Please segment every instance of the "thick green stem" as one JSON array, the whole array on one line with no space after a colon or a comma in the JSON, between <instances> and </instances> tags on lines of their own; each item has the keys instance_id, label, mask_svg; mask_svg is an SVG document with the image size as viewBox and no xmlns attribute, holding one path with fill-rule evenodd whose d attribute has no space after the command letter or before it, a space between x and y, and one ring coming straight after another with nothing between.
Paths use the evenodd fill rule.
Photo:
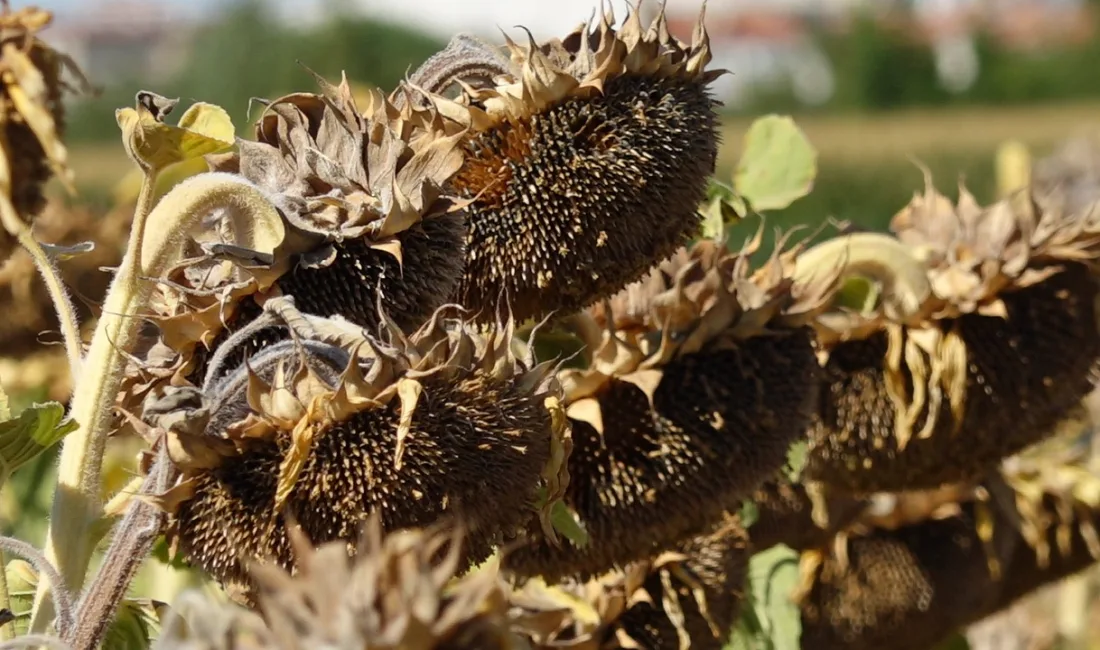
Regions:
<instances>
[{"instance_id":1,"label":"thick green stem","mask_svg":"<svg viewBox=\"0 0 1100 650\"><path fill-rule=\"evenodd\" d=\"M260 250L270 242L272 228L282 228L281 217L260 190L241 177L222 173L206 173L187 179L165 195L147 217L140 210L151 202L151 189L143 188L129 246L117 274L110 287L86 359L81 382L74 386L72 416L80 427L65 439L60 456L58 476L45 552L49 560L58 568L69 591L81 589L93 550L90 543L90 527L101 517L100 478L106 438L113 424L115 402L125 372L126 358L121 352L131 350L143 323L142 307L147 304L155 284L145 278L162 278L168 269L181 260L187 239L213 210L223 207L234 219L235 244ZM53 616L48 585L40 584L36 597L31 631L44 632ZM257 237L266 238L262 245L255 242Z\"/></svg>"}]
</instances>

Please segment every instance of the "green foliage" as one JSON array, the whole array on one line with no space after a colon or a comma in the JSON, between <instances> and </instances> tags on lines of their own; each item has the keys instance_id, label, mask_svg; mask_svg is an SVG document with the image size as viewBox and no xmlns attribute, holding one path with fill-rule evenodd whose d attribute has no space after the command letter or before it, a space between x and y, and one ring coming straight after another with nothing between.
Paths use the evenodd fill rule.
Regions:
<instances>
[{"instance_id":1,"label":"green foliage","mask_svg":"<svg viewBox=\"0 0 1100 650\"><path fill-rule=\"evenodd\" d=\"M707 198L700 210L704 218L703 237L716 238L725 232L726 226L740 221L747 213L749 208L758 211L781 210L811 192L817 172L817 152L801 130L789 116L769 115L754 120L745 134L743 152L733 176L733 187L714 179L709 183Z\"/></svg>"},{"instance_id":2,"label":"green foliage","mask_svg":"<svg viewBox=\"0 0 1100 650\"><path fill-rule=\"evenodd\" d=\"M817 172L816 163L817 153L802 131L789 116L769 115L754 121L745 135L743 152L734 176L734 185L738 193L747 200L753 209L763 211L783 209L810 192Z\"/></svg>"},{"instance_id":3,"label":"green foliage","mask_svg":"<svg viewBox=\"0 0 1100 650\"><path fill-rule=\"evenodd\" d=\"M1100 75L1095 75L1094 62L1100 59L1100 39L1094 38L1085 42L1047 42L1041 48L1021 50L1005 45L989 32L978 32L974 39L980 74L974 84L964 92L953 94L942 87L937 77L933 51L925 39L914 38L912 32L883 25L867 13L856 18L849 31L835 32L817 29L813 37L832 64L836 87L834 95L820 110L856 110L879 111L919 106L1032 104L1086 99L1100 97ZM781 83L754 91L755 98L746 107L748 111L791 110L798 105L789 84ZM1100 18L1100 11L1093 10L1094 21ZM1090 29L1100 29L1095 23Z\"/></svg>"},{"instance_id":4,"label":"green foliage","mask_svg":"<svg viewBox=\"0 0 1100 650\"><path fill-rule=\"evenodd\" d=\"M105 89L101 96L76 105L69 118L67 141L107 140L116 138L111 119L116 106L131 104L133 88L153 86L186 99L198 99L227 108L235 124L249 123L250 98L270 98L312 86L313 81L307 68L330 79L337 79L343 70L352 82L391 89L414 67L444 46L444 42L408 28L354 15L335 15L321 25L302 30L279 22L262 0L240 0L230 4L209 23L199 29L182 72L173 79L92 79Z\"/></svg>"},{"instance_id":5,"label":"green foliage","mask_svg":"<svg viewBox=\"0 0 1100 650\"><path fill-rule=\"evenodd\" d=\"M56 402L36 403L26 408L14 418L9 408L7 395L0 389L0 478L4 481L18 468L28 463L59 442L68 434L77 429L77 424L66 417L64 405Z\"/></svg>"},{"instance_id":6,"label":"green foliage","mask_svg":"<svg viewBox=\"0 0 1100 650\"><path fill-rule=\"evenodd\" d=\"M749 570L749 587L742 617L732 636L728 650L799 650L801 634L801 614L798 605L791 600L790 596L799 579L799 554L784 545L778 545L754 555L750 561Z\"/></svg>"}]
</instances>

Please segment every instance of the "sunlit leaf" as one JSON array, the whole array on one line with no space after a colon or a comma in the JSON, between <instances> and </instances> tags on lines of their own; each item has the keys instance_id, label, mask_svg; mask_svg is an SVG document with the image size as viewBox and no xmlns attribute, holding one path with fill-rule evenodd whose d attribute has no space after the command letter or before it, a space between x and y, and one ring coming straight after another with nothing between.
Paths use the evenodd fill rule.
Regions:
<instances>
[{"instance_id":1,"label":"sunlit leaf","mask_svg":"<svg viewBox=\"0 0 1100 650\"><path fill-rule=\"evenodd\" d=\"M786 470L791 481L796 483L799 478L806 461L808 450L808 442L801 440L792 444L788 449Z\"/></svg>"},{"instance_id":2,"label":"sunlit leaf","mask_svg":"<svg viewBox=\"0 0 1100 650\"><path fill-rule=\"evenodd\" d=\"M797 604L790 598L799 578L799 557L797 552L783 545L778 545L751 557L749 569L749 601L745 607L752 610L744 614L729 647L738 650L799 650L801 633L801 612Z\"/></svg>"},{"instance_id":3,"label":"sunlit leaf","mask_svg":"<svg viewBox=\"0 0 1100 650\"><path fill-rule=\"evenodd\" d=\"M811 191L817 170L816 152L804 134L789 116L768 115L754 121L744 138L744 149L734 176L734 190L745 198L753 209L760 211L783 209Z\"/></svg>"},{"instance_id":4,"label":"sunlit leaf","mask_svg":"<svg viewBox=\"0 0 1100 650\"><path fill-rule=\"evenodd\" d=\"M234 144L234 128L228 113L219 106L200 102L191 106L180 119L178 125L165 124L163 120L173 109L178 100L168 99L147 91L140 91L137 96L135 108L125 108L116 110L116 119L123 133L123 142L130 157L144 170L162 170L170 165L227 149Z\"/></svg>"},{"instance_id":5,"label":"sunlit leaf","mask_svg":"<svg viewBox=\"0 0 1100 650\"><path fill-rule=\"evenodd\" d=\"M712 178L709 183L706 198L699 211L703 218L702 234L704 238L713 239L720 238L727 226L737 223L747 214L747 207L744 200L732 187Z\"/></svg>"},{"instance_id":6,"label":"sunlit leaf","mask_svg":"<svg viewBox=\"0 0 1100 650\"><path fill-rule=\"evenodd\" d=\"M14 471L51 447L77 428L77 423L66 417L64 406L57 402L51 402L32 404L21 412L18 417L12 417L7 405L7 396L3 395L0 414L3 418L0 422L0 470L5 479Z\"/></svg>"},{"instance_id":7,"label":"sunlit leaf","mask_svg":"<svg viewBox=\"0 0 1100 650\"><path fill-rule=\"evenodd\" d=\"M747 529L751 527L759 518L759 509L756 503L750 499L746 499L742 503L739 513L740 522L742 526Z\"/></svg>"},{"instance_id":8,"label":"sunlit leaf","mask_svg":"<svg viewBox=\"0 0 1100 650\"><path fill-rule=\"evenodd\" d=\"M586 530L570 509L560 500L551 505L550 521L555 530L579 547L584 548L588 543L588 535Z\"/></svg>"}]
</instances>

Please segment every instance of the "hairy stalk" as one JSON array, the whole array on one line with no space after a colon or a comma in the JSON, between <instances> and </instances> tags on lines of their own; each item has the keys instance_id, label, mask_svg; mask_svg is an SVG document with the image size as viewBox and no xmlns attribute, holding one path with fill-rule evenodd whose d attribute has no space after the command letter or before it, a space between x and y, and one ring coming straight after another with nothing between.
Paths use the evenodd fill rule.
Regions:
<instances>
[{"instance_id":1,"label":"hairy stalk","mask_svg":"<svg viewBox=\"0 0 1100 650\"><path fill-rule=\"evenodd\" d=\"M50 583L52 587L53 604L57 612L57 629L66 630L73 626L74 614L72 599L59 574L54 567L40 551L30 544L11 537L0 537L0 549L19 556L28 561L37 571L39 585Z\"/></svg>"},{"instance_id":2,"label":"hairy stalk","mask_svg":"<svg viewBox=\"0 0 1100 650\"><path fill-rule=\"evenodd\" d=\"M78 381L82 363L82 351L78 320L73 304L56 267L41 245L34 237L31 227L19 219L14 207L7 196L0 195L0 219L5 229L14 236L30 255L46 286L56 313L65 344L73 385Z\"/></svg>"},{"instance_id":3,"label":"hairy stalk","mask_svg":"<svg viewBox=\"0 0 1100 650\"><path fill-rule=\"evenodd\" d=\"M132 235L124 259L110 287L86 359L81 383L75 385L71 415L80 427L63 441L45 555L59 568L66 587L74 591L82 587L92 552L88 530L103 512L100 503L100 477L106 438L112 426L114 406L125 370L126 358L122 351L130 351L144 321L138 310L147 303L156 284L145 279L163 277L167 270L181 260L187 238L214 209L225 209L234 219L235 244L248 247L257 236L269 236L273 227L283 228L280 215L260 189L241 177L224 173L205 173L187 179L168 192L146 216L137 210ZM36 595L31 631L44 632L51 616L48 586L40 585Z\"/></svg>"},{"instance_id":4,"label":"hairy stalk","mask_svg":"<svg viewBox=\"0 0 1100 650\"><path fill-rule=\"evenodd\" d=\"M165 521L165 514L162 508L136 497L116 529L100 570L78 604L76 614L76 624L61 637L74 650L94 650L100 646L134 577L149 555ZM152 467L141 488L140 495L155 495L164 493L168 488L174 472L166 450L162 446Z\"/></svg>"},{"instance_id":5,"label":"hairy stalk","mask_svg":"<svg viewBox=\"0 0 1100 650\"><path fill-rule=\"evenodd\" d=\"M72 650L66 644L56 637L43 634L30 634L0 644L0 650L13 650L27 648L39 648L44 647L53 648L59 650Z\"/></svg>"},{"instance_id":6,"label":"hairy stalk","mask_svg":"<svg viewBox=\"0 0 1100 650\"><path fill-rule=\"evenodd\" d=\"M435 94L442 94L451 86L461 81L473 85L491 85L493 77L508 73L511 62L497 49L476 37L466 34L455 35L445 48L428 59L413 73L409 80L412 85ZM394 103L399 108L403 108L408 98L403 93L395 98Z\"/></svg>"}]
</instances>

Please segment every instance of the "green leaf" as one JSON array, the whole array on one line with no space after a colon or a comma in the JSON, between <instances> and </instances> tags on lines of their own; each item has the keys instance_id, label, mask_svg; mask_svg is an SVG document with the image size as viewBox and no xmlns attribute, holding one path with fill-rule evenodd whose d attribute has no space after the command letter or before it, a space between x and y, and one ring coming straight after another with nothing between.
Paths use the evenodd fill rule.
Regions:
<instances>
[{"instance_id":1,"label":"green leaf","mask_svg":"<svg viewBox=\"0 0 1100 650\"><path fill-rule=\"evenodd\" d=\"M103 647L113 650L147 650L160 629L158 610L163 604L146 599L127 599L122 602L115 618L106 633Z\"/></svg>"},{"instance_id":2,"label":"green leaf","mask_svg":"<svg viewBox=\"0 0 1100 650\"><path fill-rule=\"evenodd\" d=\"M561 501L557 501L551 507L550 521L555 530L560 533L580 548L586 547L589 540L587 532L582 523L578 520L573 512Z\"/></svg>"},{"instance_id":3,"label":"green leaf","mask_svg":"<svg viewBox=\"0 0 1100 650\"><path fill-rule=\"evenodd\" d=\"M191 568L181 553L173 556L169 556L169 546L164 536L159 536L152 547L151 557L164 564L175 569L189 569Z\"/></svg>"},{"instance_id":4,"label":"green leaf","mask_svg":"<svg viewBox=\"0 0 1100 650\"><path fill-rule=\"evenodd\" d=\"M14 471L54 445L78 427L76 422L66 417L64 406L57 402L35 403L24 409L17 417L13 418L8 407L8 397L0 389L0 414L3 418L0 422L0 471L4 480Z\"/></svg>"},{"instance_id":5,"label":"green leaf","mask_svg":"<svg viewBox=\"0 0 1100 650\"><path fill-rule=\"evenodd\" d=\"M812 190L817 168L817 153L804 134L789 116L768 115L754 121L744 138L744 149L734 176L734 186L738 194L744 197L755 211L783 209Z\"/></svg>"},{"instance_id":6,"label":"green leaf","mask_svg":"<svg viewBox=\"0 0 1100 650\"><path fill-rule=\"evenodd\" d=\"M751 557L749 569L749 598L743 616L728 648L739 650L799 650L801 633L801 611L790 597L799 579L799 556L797 552L783 545L778 545Z\"/></svg>"},{"instance_id":7,"label":"green leaf","mask_svg":"<svg viewBox=\"0 0 1100 650\"><path fill-rule=\"evenodd\" d=\"M741 526L746 529L750 528L759 518L759 509L756 503L750 499L743 500L739 511L739 515Z\"/></svg>"},{"instance_id":8,"label":"green leaf","mask_svg":"<svg viewBox=\"0 0 1100 650\"><path fill-rule=\"evenodd\" d=\"M743 198L731 187L711 177L707 191L707 197L698 211L703 217L702 234L704 238L719 239L724 232L726 227L740 221L747 213L747 206Z\"/></svg>"},{"instance_id":9,"label":"green leaf","mask_svg":"<svg viewBox=\"0 0 1100 650\"><path fill-rule=\"evenodd\" d=\"M789 479L793 482L798 482L802 469L805 465L808 452L808 441L801 440L794 443L789 447L787 455L787 464L786 468Z\"/></svg>"}]
</instances>

